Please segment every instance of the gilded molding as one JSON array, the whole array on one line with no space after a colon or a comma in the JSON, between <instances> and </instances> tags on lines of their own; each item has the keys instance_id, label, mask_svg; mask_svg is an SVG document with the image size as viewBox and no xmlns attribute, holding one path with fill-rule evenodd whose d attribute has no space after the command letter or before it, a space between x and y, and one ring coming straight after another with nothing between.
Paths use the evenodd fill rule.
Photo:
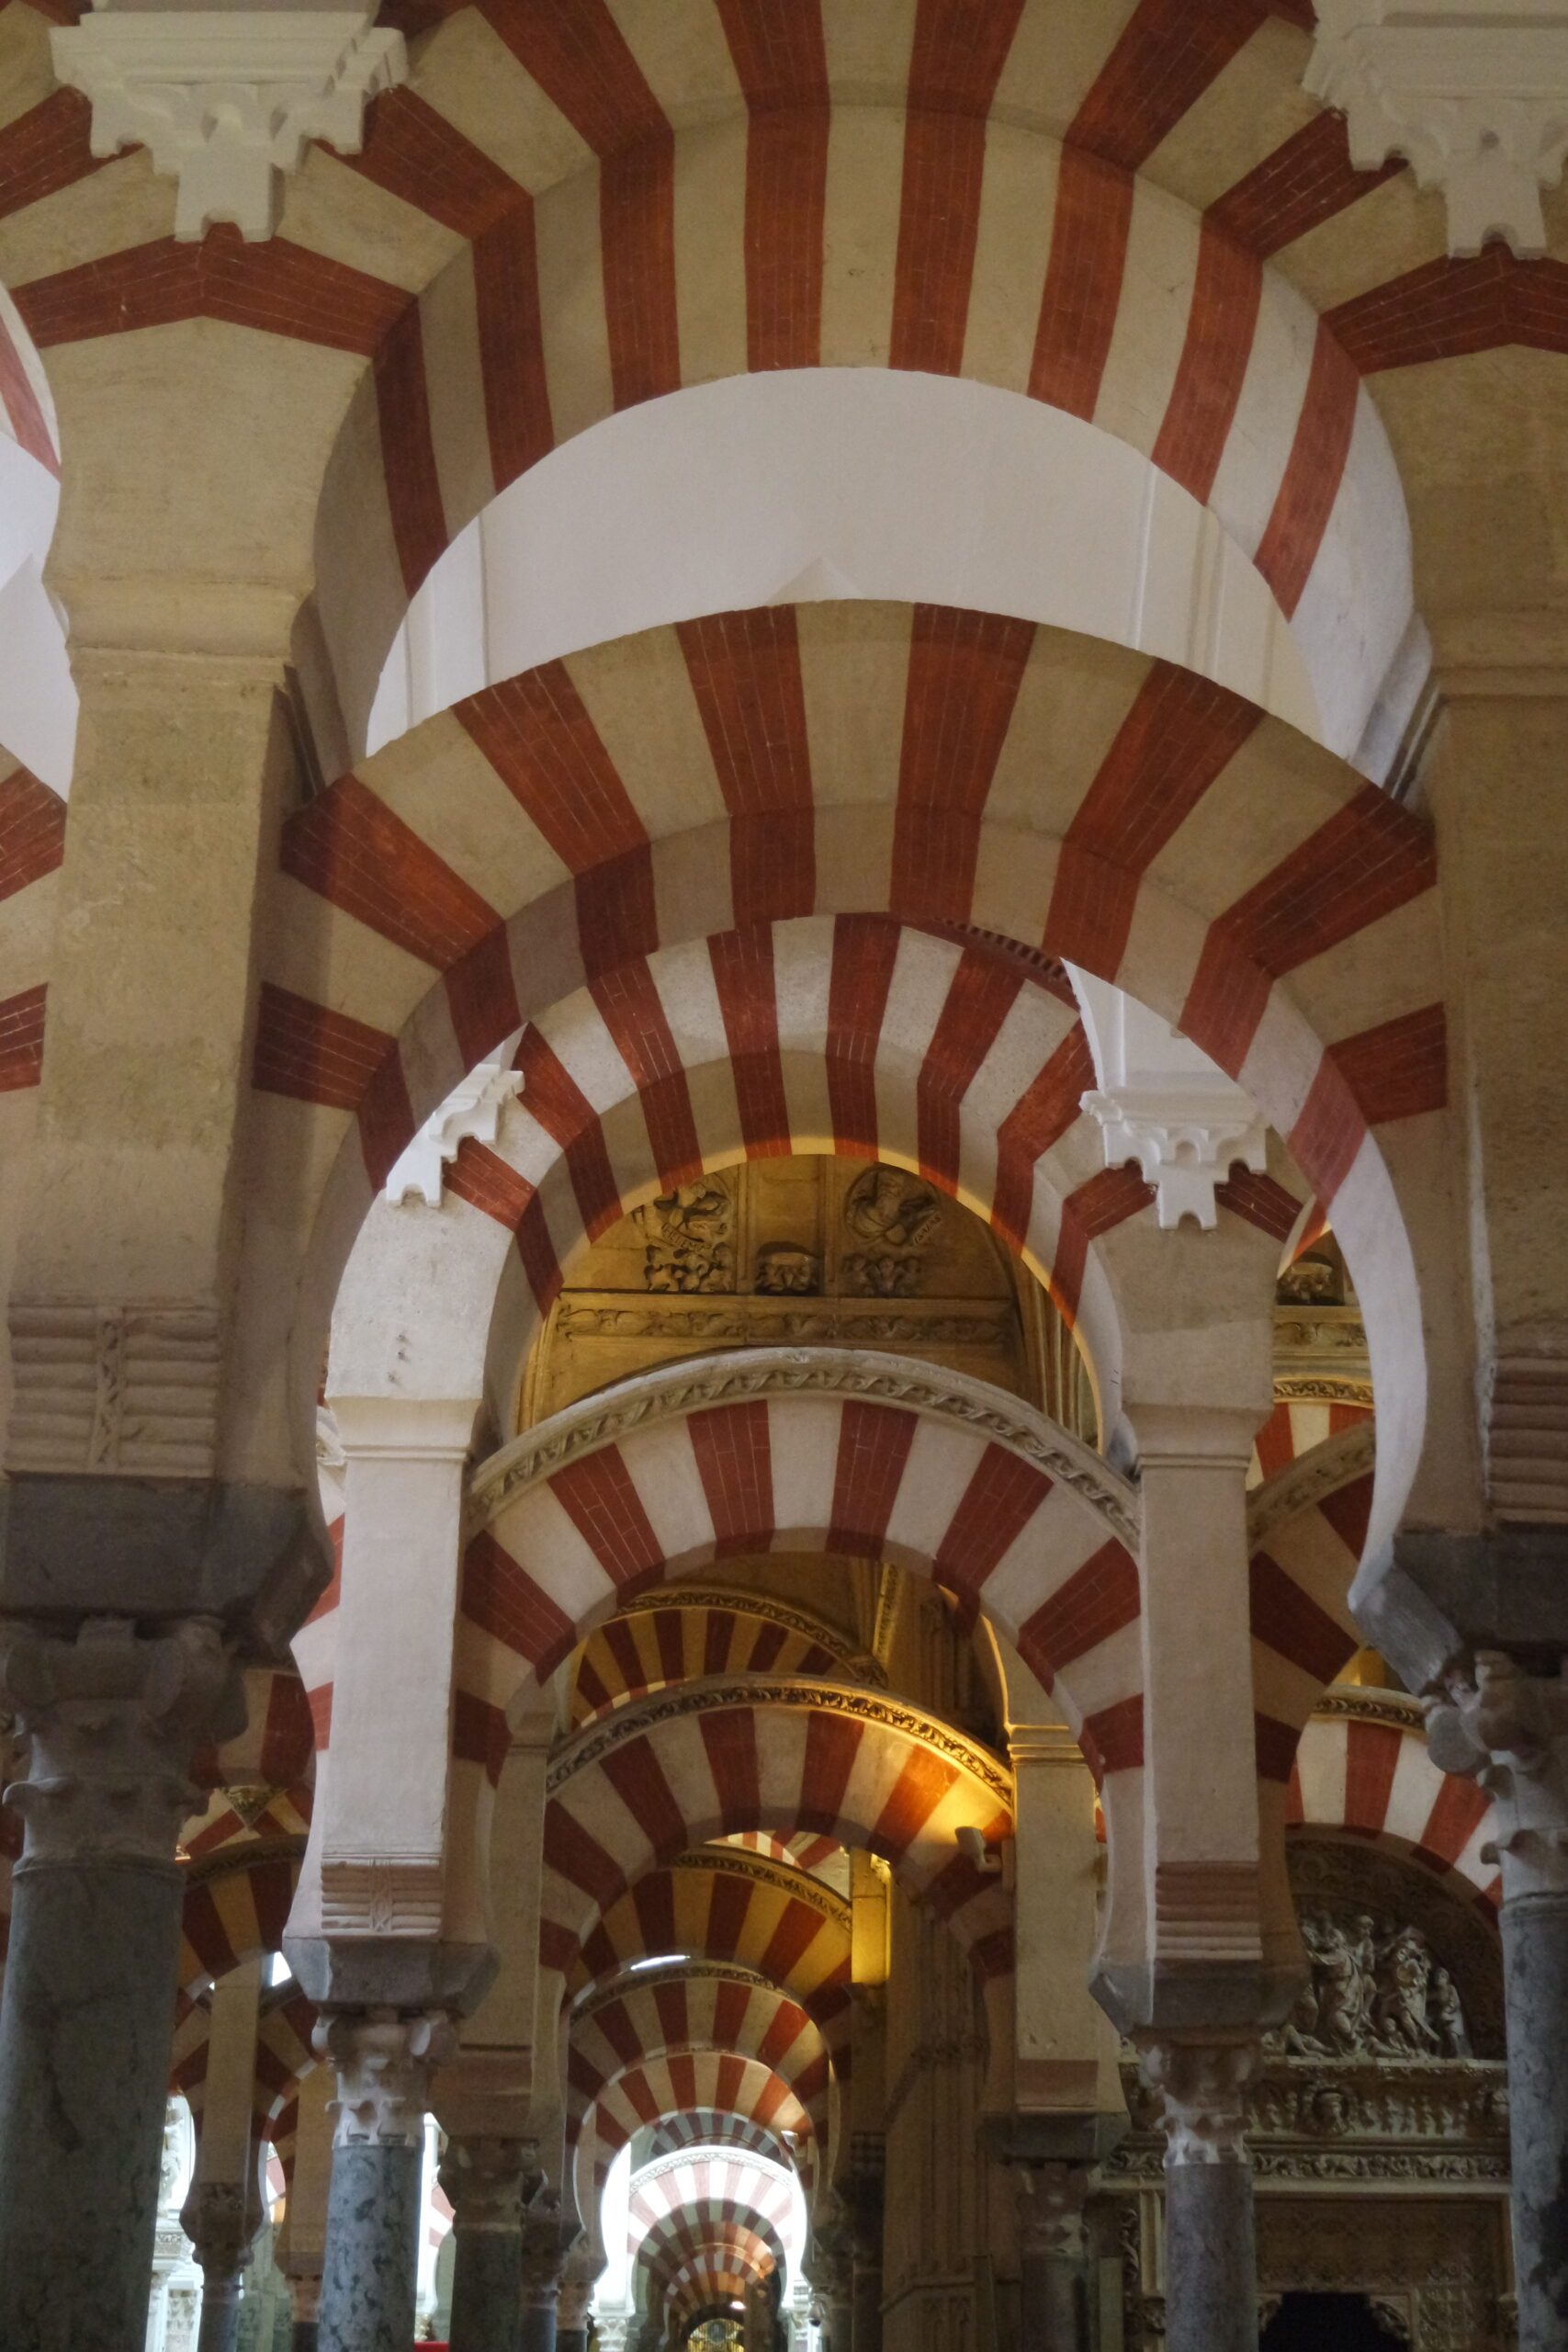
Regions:
<instances>
[{"instance_id":1,"label":"gilded molding","mask_svg":"<svg viewBox=\"0 0 1568 2352\"><path fill-rule=\"evenodd\" d=\"M806 1708L853 1717L894 1730L942 1755L987 1786L1010 1813L1013 1804L1012 1774L984 1748L926 1711L859 1688L813 1680L711 1678L663 1690L585 1726L561 1747L546 1781L547 1794L558 1794L577 1773L658 1724L724 1709Z\"/></svg>"},{"instance_id":2,"label":"gilded molding","mask_svg":"<svg viewBox=\"0 0 1568 2352\"><path fill-rule=\"evenodd\" d=\"M569 1408L506 1445L476 1470L468 1494L475 1522L490 1525L530 1487L575 1460L642 1429L718 1405L789 1395L840 1396L888 1404L958 1424L1032 1461L1092 1508L1132 1551L1139 1543L1140 1509L1136 1491L1083 1442L989 1385L892 1355L847 1360L840 1351L780 1349L698 1360L644 1374L612 1394Z\"/></svg>"}]
</instances>

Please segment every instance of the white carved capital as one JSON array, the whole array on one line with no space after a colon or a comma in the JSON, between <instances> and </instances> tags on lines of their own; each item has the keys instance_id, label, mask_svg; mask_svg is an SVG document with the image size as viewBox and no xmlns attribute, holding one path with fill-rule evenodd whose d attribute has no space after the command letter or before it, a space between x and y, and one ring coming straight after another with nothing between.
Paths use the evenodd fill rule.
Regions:
<instances>
[{"instance_id":1,"label":"white carved capital","mask_svg":"<svg viewBox=\"0 0 1568 2352\"><path fill-rule=\"evenodd\" d=\"M1563 0L1319 0L1317 36L1304 86L1346 115L1352 162L1358 169L1375 169L1394 153L1407 157L1422 187L1440 187L1447 199L1450 254L1476 254L1491 236L1501 236L1521 258L1541 254L1546 242L1540 190L1559 178L1568 143L1568 6Z\"/></svg>"},{"instance_id":2,"label":"white carved capital","mask_svg":"<svg viewBox=\"0 0 1568 2352\"><path fill-rule=\"evenodd\" d=\"M198 2183L191 2188L180 2214L181 2225L193 2243L197 2261L207 2274L206 2299L214 2301L226 2285L236 2290L262 2219L259 2200L243 2181L215 2180Z\"/></svg>"},{"instance_id":3,"label":"white carved capital","mask_svg":"<svg viewBox=\"0 0 1568 2352\"><path fill-rule=\"evenodd\" d=\"M1505 1902L1533 1894L1568 1893L1568 1681L1531 1676L1504 1652L1480 1651L1475 1657L1473 1676L1455 1675L1446 1692L1427 1702L1427 1745L1433 1761L1444 1771L1474 1778L1493 1799L1495 1835L1483 1850L1483 1859L1501 1865Z\"/></svg>"},{"instance_id":4,"label":"white carved capital","mask_svg":"<svg viewBox=\"0 0 1568 2352\"><path fill-rule=\"evenodd\" d=\"M1089 1091L1080 1103L1102 1129L1107 1166L1114 1167L1135 1159L1146 1182L1156 1188L1158 1222L1162 1229L1171 1230L1190 1215L1206 1230L1216 1224L1215 1188L1227 1180L1232 1163L1239 1159L1255 1174L1267 1169L1266 1125L1237 1089L1207 1092L1131 1084L1111 1091Z\"/></svg>"},{"instance_id":5,"label":"white carved capital","mask_svg":"<svg viewBox=\"0 0 1568 2352\"><path fill-rule=\"evenodd\" d=\"M374 28L375 7L297 7L117 8L101 0L93 12L51 34L55 72L60 81L83 92L93 104L92 153L105 158L136 143L149 147L156 171L178 180L175 234L181 240L196 241L216 221L234 222L248 242L270 238L277 225L281 175L298 169L307 141L321 138L345 154L361 149L364 109L369 97L407 79L407 57L402 34Z\"/></svg>"},{"instance_id":6,"label":"white carved capital","mask_svg":"<svg viewBox=\"0 0 1568 2352\"><path fill-rule=\"evenodd\" d=\"M333 2147L359 2144L416 2147L423 2139L423 2119L431 2102L431 2079L435 2070L449 2060L457 2046L456 2028L443 2012L404 2016L390 2008L376 2008L361 2013L343 2012L320 2020L311 2038L318 2056L335 2065L340 2096L328 2109L335 2116Z\"/></svg>"},{"instance_id":7,"label":"white carved capital","mask_svg":"<svg viewBox=\"0 0 1568 2352\"><path fill-rule=\"evenodd\" d=\"M1139 2061L1145 2079L1163 2099L1162 2123L1167 2138L1166 2165L1247 2162L1247 2086L1261 2064L1260 2041L1256 2039L1196 2041L1152 2039L1139 2041Z\"/></svg>"},{"instance_id":8,"label":"white carved capital","mask_svg":"<svg viewBox=\"0 0 1568 2352\"><path fill-rule=\"evenodd\" d=\"M198 1741L232 1736L243 1724L243 1694L219 1626L208 1619L185 1619L153 1638L139 1636L131 1621L107 1617L86 1620L74 1639L59 1638L17 1624L0 1629L0 1705L14 1717L25 1756L21 1776L4 1793L26 1824L22 1868L46 1863L112 1860L173 1866L179 1824L203 1802L188 1777L189 1757Z\"/></svg>"},{"instance_id":9,"label":"white carved capital","mask_svg":"<svg viewBox=\"0 0 1568 2352\"><path fill-rule=\"evenodd\" d=\"M390 1170L386 1185L386 1197L393 1205L404 1204L412 1194L433 1208L441 1204L445 1168L455 1160L463 1139L471 1137L488 1145L496 1142L501 1117L507 1103L520 1096L524 1083L521 1073L494 1060L479 1064L464 1079L418 1132Z\"/></svg>"}]
</instances>

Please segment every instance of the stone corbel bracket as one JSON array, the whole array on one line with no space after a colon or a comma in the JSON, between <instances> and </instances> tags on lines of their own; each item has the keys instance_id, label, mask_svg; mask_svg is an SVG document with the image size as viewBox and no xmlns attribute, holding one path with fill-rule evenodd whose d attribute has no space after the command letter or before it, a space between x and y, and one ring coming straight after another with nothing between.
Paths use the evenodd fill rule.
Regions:
<instances>
[{"instance_id":1,"label":"stone corbel bracket","mask_svg":"<svg viewBox=\"0 0 1568 2352\"><path fill-rule=\"evenodd\" d=\"M1101 1127L1108 1168L1136 1159L1145 1182L1156 1188L1159 1227L1170 1231L1188 1215L1209 1230L1216 1224L1215 1187L1227 1180L1232 1163L1240 1159L1255 1174L1267 1170L1266 1125L1237 1088L1215 1092L1211 1099L1176 1088L1169 1092L1134 1083L1111 1091L1085 1092L1080 1105Z\"/></svg>"},{"instance_id":2,"label":"stone corbel bracket","mask_svg":"<svg viewBox=\"0 0 1568 2352\"><path fill-rule=\"evenodd\" d=\"M1547 245L1540 189L1559 180L1568 148L1568 0L1319 0L1316 39L1304 87L1347 117L1351 160L1357 170L1375 169L1395 153L1409 160L1420 187L1442 188L1447 200L1450 255L1478 254L1489 237L1502 237L1517 257L1539 257Z\"/></svg>"},{"instance_id":3,"label":"stone corbel bracket","mask_svg":"<svg viewBox=\"0 0 1568 2352\"><path fill-rule=\"evenodd\" d=\"M135 143L149 147L156 172L178 179L175 235L196 242L216 222L233 222L249 243L268 239L278 225L282 175L298 169L307 141L321 138L344 154L360 151L366 103L407 78L407 51L401 33L376 28L372 8L128 10L100 6L77 25L57 28L51 37L56 76L85 94L92 103L91 153L105 159Z\"/></svg>"}]
</instances>

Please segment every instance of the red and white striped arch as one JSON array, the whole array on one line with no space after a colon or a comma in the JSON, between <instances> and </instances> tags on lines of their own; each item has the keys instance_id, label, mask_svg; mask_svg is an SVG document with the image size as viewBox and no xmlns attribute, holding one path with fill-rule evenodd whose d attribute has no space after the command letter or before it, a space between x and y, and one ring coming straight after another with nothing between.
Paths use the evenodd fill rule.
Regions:
<instances>
[{"instance_id":1,"label":"red and white striped arch","mask_svg":"<svg viewBox=\"0 0 1568 2352\"><path fill-rule=\"evenodd\" d=\"M687 1360L568 1409L493 1456L473 1487L474 1532L464 1562L457 1683L479 1707L504 1713L525 1679L550 1674L630 1585L640 1589L733 1554L812 1550L890 1561L976 1598L1049 1686L1057 1680L1094 1761L1117 1770L1140 1760L1123 1707L1139 1690L1134 1492L1089 1449L1024 1404L985 1383L880 1356L874 1374L829 1348Z\"/></svg>"},{"instance_id":2,"label":"red and white striped arch","mask_svg":"<svg viewBox=\"0 0 1568 2352\"><path fill-rule=\"evenodd\" d=\"M822 2037L835 2073L842 2076L850 2062L851 1932L849 1905L818 1883L799 1884L799 1874L750 1863L705 1849L671 1868L648 1872L604 1911L583 1940L568 1977L568 1992L574 1999L590 1986L606 1984L623 1973L628 1962L670 1953L716 1965L732 1962L766 1980L806 2012Z\"/></svg>"},{"instance_id":3,"label":"red and white striped arch","mask_svg":"<svg viewBox=\"0 0 1568 2352\"><path fill-rule=\"evenodd\" d=\"M1336 1694L1335 1712L1314 1715L1303 1735L1292 1769L1285 1811L1287 1826L1332 1832L1381 1846L1424 1867L1494 1915L1501 1901L1501 1878L1495 1860L1483 1859L1483 1850L1493 1833L1490 1801L1474 1781L1443 1773L1431 1762L1419 1713L1368 1690L1364 1713L1348 1694Z\"/></svg>"},{"instance_id":4,"label":"red and white striped arch","mask_svg":"<svg viewBox=\"0 0 1568 2352\"><path fill-rule=\"evenodd\" d=\"M741 1591L721 1600L710 1593L698 1603L676 1591L666 1606L626 1608L604 1623L584 1646L575 1667L572 1691L572 1728L649 1690L706 1674L764 1672L861 1679L851 1664L855 1647L835 1630Z\"/></svg>"},{"instance_id":5,"label":"red and white striped arch","mask_svg":"<svg viewBox=\"0 0 1568 2352\"><path fill-rule=\"evenodd\" d=\"M962 0L929 0L851 33L834 0L802 0L784 28L764 0L686 0L672 34L669 7L488 3L436 34L420 59L414 88L378 107L360 173L416 205L449 182L438 216L466 242L389 329L349 410L324 483L316 548L318 591L345 707L361 725L406 600L453 537L506 483L604 415L682 388L762 368L847 365L974 377L1095 422L1210 505L1260 571L1302 637L1354 660L1357 636L1396 643L1410 608L1408 535L1394 463L1354 362L1266 256L1378 184L1350 171L1341 127L1301 95L1299 66L1275 97L1297 135L1269 168L1268 142L1242 136L1234 189L1220 175L1206 216L1134 175L1267 18L1262 1L1228 9L1195 40L1170 0L1077 10L1070 33L1047 0L1000 0L978 37Z\"/></svg>"},{"instance_id":6,"label":"red and white striped arch","mask_svg":"<svg viewBox=\"0 0 1568 2352\"><path fill-rule=\"evenodd\" d=\"M640 2128L695 2109L716 2109L773 2132L791 2132L808 2136L807 2114L780 2076L760 2061L704 2051L685 2056L640 2062L625 2069L594 2107L591 2130L600 2157L612 2157Z\"/></svg>"},{"instance_id":7,"label":"red and white striped arch","mask_svg":"<svg viewBox=\"0 0 1568 2352\"><path fill-rule=\"evenodd\" d=\"M670 2228L752 2215L752 2228L773 2233L782 2253L796 2206L790 2174L772 2163L738 2153L733 2155L705 2154L643 2173L632 2187L628 2200L628 2231L643 2233L643 2240L668 2243Z\"/></svg>"},{"instance_id":8,"label":"red and white striped arch","mask_svg":"<svg viewBox=\"0 0 1568 2352\"><path fill-rule=\"evenodd\" d=\"M1119 1393L1121 1349L1116 1307L1094 1237L1150 1206L1154 1194L1133 1172L1106 1170L1099 1126L1079 1110L1095 1067L1066 977L1045 958L887 921L798 919L657 952L619 971L612 987L584 988L525 1030L515 1056L523 1099L504 1110L493 1146L465 1139L446 1182L455 1220L427 1329L410 1332L400 1353L404 1381L418 1383L423 1363L476 1357L488 1336L491 1368L520 1362L574 1259L639 1201L732 1160L792 1152L844 1151L906 1163L974 1210L1045 1281L1082 1339L1111 1417ZM409 1248L409 1221L383 1200L371 1209L342 1289L330 1386L365 1349L355 1327L378 1318L392 1265Z\"/></svg>"},{"instance_id":9,"label":"red and white striped arch","mask_svg":"<svg viewBox=\"0 0 1568 2352\"><path fill-rule=\"evenodd\" d=\"M740 1973L699 1971L637 1982L571 2019L568 2060L568 2145L574 2145L593 2106L626 2067L657 2058L684 2056L706 2050L759 2061L778 2074L807 2114L811 2132L823 2143L828 2125L830 2063L822 2033L801 2006L776 1988Z\"/></svg>"},{"instance_id":10,"label":"red and white striped arch","mask_svg":"<svg viewBox=\"0 0 1568 2352\"><path fill-rule=\"evenodd\" d=\"M187 1886L182 1905L179 1983L185 1991L208 1979L215 1979L248 1960L281 1951L283 1934L299 1874L302 1842L291 1852L278 1852L258 1844L237 1846L231 1860L227 1852Z\"/></svg>"},{"instance_id":11,"label":"red and white striped arch","mask_svg":"<svg viewBox=\"0 0 1568 2352\"><path fill-rule=\"evenodd\" d=\"M1012 1965L1011 1904L995 1877L983 1873L956 1843L960 1826L974 1826L990 1841L1011 1834L1009 1777L984 1751L908 1705L881 1704L847 1686L761 1682L748 1686L696 1682L677 1695L642 1702L611 1723L577 1735L554 1769L545 1818L539 1941L541 1965L566 1976L599 1916L643 1875L719 1832L752 1826L812 1828L882 1855L911 1892L949 1925L983 1978L1007 1973Z\"/></svg>"},{"instance_id":12,"label":"red and white striped arch","mask_svg":"<svg viewBox=\"0 0 1568 2352\"><path fill-rule=\"evenodd\" d=\"M1220 688L1122 650L988 616L924 607L818 605L656 631L536 672L431 720L289 821L268 945L254 1076L264 1094L295 1098L264 1125L290 1169L336 1154L317 1223L309 1286L323 1314L377 1185L422 1118L513 1028L539 1021L585 986L683 1119L679 1048L637 975L655 950L687 945L718 1002L740 1121L773 1125L767 1026L755 1048L757 1008L781 1010L770 956L749 994L755 926L811 914L883 913L909 923L973 925L1084 965L1176 1022L1252 1093L1334 1216L1365 1306L1374 1351L1400 1356L1402 1422L1384 1426L1385 1517L1399 1509L1422 1433L1424 1352L1411 1253L1386 1156L1402 1124L1447 1102L1430 834L1348 769ZM306 1314L296 1329L301 1402L316 1391L321 1325ZM720 937L735 985L729 1028L709 941ZM825 1051L836 1009L818 985L812 1050ZM662 1161L640 1117L649 1186ZM278 1300L256 1298L262 1323L277 1318Z\"/></svg>"}]
</instances>

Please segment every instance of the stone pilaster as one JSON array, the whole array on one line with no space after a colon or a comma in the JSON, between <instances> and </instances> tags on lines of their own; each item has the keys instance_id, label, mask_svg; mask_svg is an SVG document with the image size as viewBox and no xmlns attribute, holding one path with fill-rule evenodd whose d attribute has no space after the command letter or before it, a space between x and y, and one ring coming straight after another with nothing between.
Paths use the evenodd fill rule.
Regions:
<instances>
[{"instance_id":1,"label":"stone pilaster","mask_svg":"<svg viewBox=\"0 0 1568 2352\"><path fill-rule=\"evenodd\" d=\"M1020 2352L1089 2352L1089 2304L1087 2268L1088 2244L1083 2217L1089 2181L1088 2168L1082 2165L1048 2163L1018 2166L1021 2311Z\"/></svg>"},{"instance_id":2,"label":"stone pilaster","mask_svg":"<svg viewBox=\"0 0 1568 2352\"><path fill-rule=\"evenodd\" d=\"M197 1741L231 1736L243 1722L243 1699L218 1627L207 1619L184 1619L148 1637L127 1620L98 1616L64 1639L13 1624L0 1633L0 1704L13 1715L25 1761L6 1799L25 1822L24 1853L15 1871L10 1945L0 2013L0 2343L35 2352L121 2352L144 2334L162 2161L181 1897L175 1851L180 1823L198 1802L187 1774Z\"/></svg>"},{"instance_id":3,"label":"stone pilaster","mask_svg":"<svg viewBox=\"0 0 1568 2352\"><path fill-rule=\"evenodd\" d=\"M321 2269L317 2256L316 2267L309 2269L289 2265L288 2270L292 2322L291 2352L318 2352Z\"/></svg>"},{"instance_id":4,"label":"stone pilaster","mask_svg":"<svg viewBox=\"0 0 1568 2352\"><path fill-rule=\"evenodd\" d=\"M441 2013L407 2017L387 2007L324 2018L315 2032L318 2054L336 2066L339 2088L318 2338L320 2352L407 2352L414 2329L423 2130L433 2072L450 2056L455 2040L450 2021Z\"/></svg>"},{"instance_id":5,"label":"stone pilaster","mask_svg":"<svg viewBox=\"0 0 1568 2352\"><path fill-rule=\"evenodd\" d=\"M1474 1777L1493 1798L1495 1835L1486 1852L1500 1864L1511 2139L1513 2223L1519 2352L1568 2352L1568 2247L1562 2222L1568 2189L1568 1684L1559 1676L1533 1677L1505 1653L1481 1651L1470 1674L1454 1676L1445 1695L1427 1702L1428 1746L1440 1769Z\"/></svg>"},{"instance_id":6,"label":"stone pilaster","mask_svg":"<svg viewBox=\"0 0 1568 2352\"><path fill-rule=\"evenodd\" d=\"M474 2133L449 2137L438 2177L454 2211L454 2264L449 2339L455 2352L517 2352L521 2330L520 2293L524 2186L536 2153L531 2141L502 2134Z\"/></svg>"},{"instance_id":7,"label":"stone pilaster","mask_svg":"<svg viewBox=\"0 0 1568 2352\"><path fill-rule=\"evenodd\" d=\"M1247 2087L1260 2060L1258 2041L1240 2038L1209 2041L1140 2039L1140 2056L1145 2077L1162 2097L1166 2139L1166 2339L1171 2352L1256 2352L1258 2337L1256 2248L1251 2166L1246 2143Z\"/></svg>"}]
</instances>

